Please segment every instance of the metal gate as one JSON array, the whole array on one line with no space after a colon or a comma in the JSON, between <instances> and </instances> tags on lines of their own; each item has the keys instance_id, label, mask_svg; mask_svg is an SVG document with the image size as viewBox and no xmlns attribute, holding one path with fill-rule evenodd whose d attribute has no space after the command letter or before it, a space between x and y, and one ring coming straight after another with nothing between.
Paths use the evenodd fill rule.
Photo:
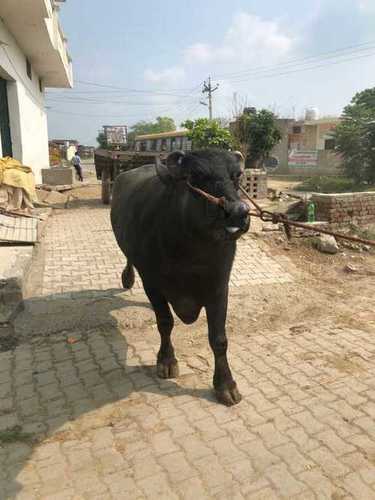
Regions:
<instances>
[{"instance_id":1,"label":"metal gate","mask_svg":"<svg viewBox=\"0 0 375 500\"><path fill-rule=\"evenodd\" d=\"M2 149L2 156L12 156L12 145L10 128L9 121L9 113L7 91L7 81L1 78L0 79L0 133Z\"/></svg>"}]
</instances>

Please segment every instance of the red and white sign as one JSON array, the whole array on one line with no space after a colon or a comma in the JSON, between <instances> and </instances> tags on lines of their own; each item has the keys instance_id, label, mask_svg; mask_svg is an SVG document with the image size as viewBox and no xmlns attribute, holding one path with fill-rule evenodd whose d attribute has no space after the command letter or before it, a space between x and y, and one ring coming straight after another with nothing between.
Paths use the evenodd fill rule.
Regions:
<instances>
[{"instance_id":1,"label":"red and white sign","mask_svg":"<svg viewBox=\"0 0 375 500\"><path fill-rule=\"evenodd\" d=\"M316 150L305 151L297 150L293 150L289 153L288 160L288 165L291 167L316 167L318 164L318 151Z\"/></svg>"}]
</instances>

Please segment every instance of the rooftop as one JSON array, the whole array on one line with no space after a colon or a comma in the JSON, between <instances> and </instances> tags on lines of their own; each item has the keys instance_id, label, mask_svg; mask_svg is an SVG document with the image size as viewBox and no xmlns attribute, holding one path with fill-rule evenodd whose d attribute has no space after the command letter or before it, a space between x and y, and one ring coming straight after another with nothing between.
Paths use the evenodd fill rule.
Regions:
<instances>
[{"instance_id":1,"label":"rooftop","mask_svg":"<svg viewBox=\"0 0 375 500\"><path fill-rule=\"evenodd\" d=\"M181 137L186 136L189 132L190 131L183 129L185 130L174 131L159 133L151 134L139 135L135 137L135 140L145 140L154 139L174 137Z\"/></svg>"}]
</instances>

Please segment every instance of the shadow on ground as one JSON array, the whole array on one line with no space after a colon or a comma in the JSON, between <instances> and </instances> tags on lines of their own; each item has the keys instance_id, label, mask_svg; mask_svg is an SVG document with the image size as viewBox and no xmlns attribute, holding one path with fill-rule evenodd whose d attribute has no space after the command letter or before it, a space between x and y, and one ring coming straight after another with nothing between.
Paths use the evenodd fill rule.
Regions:
<instances>
[{"instance_id":1,"label":"shadow on ground","mask_svg":"<svg viewBox=\"0 0 375 500\"><path fill-rule=\"evenodd\" d=\"M0 406L0 438L9 436L11 442L0 445L0 498L17 498L21 491L23 495L28 494L25 483L34 468L35 458L46 443L81 442L93 429L125 423L134 413L141 399L145 405L144 397L175 397L189 395L214 401L210 390L195 389L188 380L184 387L171 380L161 380L156 377L155 362L159 339L157 331L154 327L154 315L150 306L143 298L129 295L118 289L105 291L89 291L32 298L25 302L25 307L15 321L16 347L0 354L0 396L6 405ZM45 457L47 466L52 458ZM10 429L17 431L13 438Z\"/></svg>"}]
</instances>

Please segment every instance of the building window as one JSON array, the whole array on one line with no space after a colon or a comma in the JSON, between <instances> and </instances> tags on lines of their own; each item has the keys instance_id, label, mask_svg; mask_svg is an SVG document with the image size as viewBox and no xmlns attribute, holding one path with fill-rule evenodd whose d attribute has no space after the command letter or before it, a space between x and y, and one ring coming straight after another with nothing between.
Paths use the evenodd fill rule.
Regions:
<instances>
[{"instance_id":1,"label":"building window","mask_svg":"<svg viewBox=\"0 0 375 500\"><path fill-rule=\"evenodd\" d=\"M27 75L31 81L32 78L32 73L31 64L29 60L30 59L26 59L26 69Z\"/></svg>"},{"instance_id":2,"label":"building window","mask_svg":"<svg viewBox=\"0 0 375 500\"><path fill-rule=\"evenodd\" d=\"M39 78L39 87L40 93L43 93L43 85L42 80L43 79Z\"/></svg>"},{"instance_id":3,"label":"building window","mask_svg":"<svg viewBox=\"0 0 375 500\"><path fill-rule=\"evenodd\" d=\"M325 140L325 144L324 149L327 150L334 150L335 148L335 139L331 138L333 139L327 139Z\"/></svg>"},{"instance_id":4,"label":"building window","mask_svg":"<svg viewBox=\"0 0 375 500\"><path fill-rule=\"evenodd\" d=\"M157 141L155 140L150 141L151 144L150 145L150 150L152 151L156 151L157 143Z\"/></svg>"},{"instance_id":5,"label":"building window","mask_svg":"<svg viewBox=\"0 0 375 500\"><path fill-rule=\"evenodd\" d=\"M293 134L301 134L302 132L302 127L300 126L293 126Z\"/></svg>"}]
</instances>

